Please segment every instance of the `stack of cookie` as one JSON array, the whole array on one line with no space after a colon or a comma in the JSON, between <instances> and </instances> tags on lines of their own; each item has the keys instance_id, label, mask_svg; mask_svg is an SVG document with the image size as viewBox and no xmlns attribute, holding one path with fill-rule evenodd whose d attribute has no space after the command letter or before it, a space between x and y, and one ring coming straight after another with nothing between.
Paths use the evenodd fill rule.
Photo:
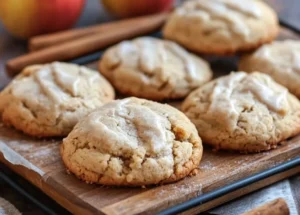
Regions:
<instances>
[{"instance_id":1,"label":"stack of cookie","mask_svg":"<svg viewBox=\"0 0 300 215\"><path fill-rule=\"evenodd\" d=\"M28 67L5 89L0 94L0 115L4 123L35 137L65 137L61 147L61 156L68 170L87 183L97 183L108 185L140 186L173 182L196 172L202 157L202 140L216 149L231 150L246 153L260 152L275 148L284 140L298 134L300 130L300 102L293 94L300 97L300 92L296 86L300 79L300 43L293 41L279 42L263 45L272 41L278 34L278 21L275 12L260 0L190 0L171 14L163 30L163 35L167 40L145 37L122 42L108 49L100 60L99 67L100 74L87 68L75 65L57 62L45 65L37 65ZM231 55L248 51L256 52L243 56L240 65L241 70L249 72L233 72L226 76L211 81L213 74L208 62L187 50L202 54ZM170 105L158 103L176 99L184 100L180 111ZM114 100L115 95L113 87L123 96L131 98Z\"/></svg>"}]
</instances>

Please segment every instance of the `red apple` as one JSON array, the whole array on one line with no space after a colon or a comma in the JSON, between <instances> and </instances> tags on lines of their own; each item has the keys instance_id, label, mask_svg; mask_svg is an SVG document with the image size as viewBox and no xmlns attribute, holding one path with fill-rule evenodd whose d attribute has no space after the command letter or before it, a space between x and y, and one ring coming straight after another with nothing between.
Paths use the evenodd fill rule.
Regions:
<instances>
[{"instance_id":1,"label":"red apple","mask_svg":"<svg viewBox=\"0 0 300 215\"><path fill-rule=\"evenodd\" d=\"M163 11L168 10L173 6L174 0L102 0L103 5L107 8L107 10L113 14L118 17L124 18L125 17L130 17L144 15L155 13Z\"/></svg>"},{"instance_id":2,"label":"red apple","mask_svg":"<svg viewBox=\"0 0 300 215\"><path fill-rule=\"evenodd\" d=\"M17 37L22 38L28 38L32 36L40 34L53 32L66 29L71 27L77 20L81 13L85 0L0 0L0 18L3 24L10 33Z\"/></svg>"}]
</instances>

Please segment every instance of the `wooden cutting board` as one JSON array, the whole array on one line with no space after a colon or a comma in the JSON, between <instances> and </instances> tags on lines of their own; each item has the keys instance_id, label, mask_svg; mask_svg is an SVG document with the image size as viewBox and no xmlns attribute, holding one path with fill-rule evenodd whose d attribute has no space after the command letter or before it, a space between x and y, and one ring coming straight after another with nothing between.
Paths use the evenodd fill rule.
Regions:
<instances>
[{"instance_id":1,"label":"wooden cutting board","mask_svg":"<svg viewBox=\"0 0 300 215\"><path fill-rule=\"evenodd\" d=\"M256 154L243 155L235 153L219 152L214 152L209 148L205 148L204 156L200 166L200 173L195 176L186 178L176 183L148 188L112 188L95 185L88 185L67 173L62 163L59 153L59 147L61 140L41 140L28 137L10 128L6 128L2 126L0 130L0 160L34 184L70 211L77 214L93 214L97 213L114 214L136 214L147 213L152 214L166 208L221 187L279 164L297 156L300 154L300 136L294 138L288 141L277 149L267 152Z\"/></svg>"},{"instance_id":2,"label":"wooden cutting board","mask_svg":"<svg viewBox=\"0 0 300 215\"><path fill-rule=\"evenodd\" d=\"M289 140L276 149L269 152L254 154L244 155L236 153L222 152L214 152L209 148L205 148L204 152L204 156L200 165L200 173L195 176L186 178L176 183L166 185L143 188L123 188L105 187L97 185L89 185L79 180L72 175L67 174L60 157L59 150L61 139L35 139L27 136L11 128L7 128L0 124L0 161L4 163L16 172L24 177L63 206L73 213L78 214L152 214L167 208L186 201L192 198L211 191L272 167L296 157L300 155L300 135ZM221 204L229 200L287 177L300 171L300 167L284 172L269 179L248 187L207 203L187 212L189 214L203 211ZM214 71L227 72L236 68L235 58L230 59L210 58ZM283 28L280 38L298 38L294 34ZM96 66L93 63L91 67Z\"/></svg>"}]
</instances>

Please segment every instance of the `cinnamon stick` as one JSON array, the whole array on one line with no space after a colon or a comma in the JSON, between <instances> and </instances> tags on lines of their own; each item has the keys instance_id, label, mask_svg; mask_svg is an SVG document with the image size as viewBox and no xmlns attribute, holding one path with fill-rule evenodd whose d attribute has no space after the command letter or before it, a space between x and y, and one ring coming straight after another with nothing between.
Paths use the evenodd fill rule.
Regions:
<instances>
[{"instance_id":1,"label":"cinnamon stick","mask_svg":"<svg viewBox=\"0 0 300 215\"><path fill-rule=\"evenodd\" d=\"M284 199L280 198L278 198L261 206L250 211L242 214L240 215L289 215L289 209Z\"/></svg>"},{"instance_id":2,"label":"cinnamon stick","mask_svg":"<svg viewBox=\"0 0 300 215\"><path fill-rule=\"evenodd\" d=\"M86 36L72 41L63 43L44 49L24 55L8 61L6 65L7 73L10 75L14 75L18 73L25 67L29 65L36 64L46 63L54 61L61 61L73 59L80 56L93 52L123 40L128 39L145 34L152 32L162 26L167 17L167 13L157 14L157 15L145 18L141 18L137 19L129 24L127 23L123 25L118 28L113 28L108 31L101 33L94 34L90 36Z\"/></svg>"},{"instance_id":3,"label":"cinnamon stick","mask_svg":"<svg viewBox=\"0 0 300 215\"><path fill-rule=\"evenodd\" d=\"M30 51L34 51L38 50L55 45L82 37L90 35L97 33L102 33L110 30L115 28L119 28L123 26L138 25L150 19L157 17L157 14L153 15L148 15L148 16L132 18L123 20L106 23L92 26L83 28L68 30L50 34L37 36L33 37L29 40L29 47L28 47Z\"/></svg>"}]
</instances>

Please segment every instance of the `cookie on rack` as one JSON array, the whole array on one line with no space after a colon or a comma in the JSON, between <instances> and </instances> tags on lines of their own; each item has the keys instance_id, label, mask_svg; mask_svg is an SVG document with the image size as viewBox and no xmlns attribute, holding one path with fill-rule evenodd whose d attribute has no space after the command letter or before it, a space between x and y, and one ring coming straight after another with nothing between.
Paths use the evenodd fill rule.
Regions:
<instances>
[{"instance_id":1,"label":"cookie on rack","mask_svg":"<svg viewBox=\"0 0 300 215\"><path fill-rule=\"evenodd\" d=\"M202 143L195 127L187 117L180 111L166 104L162 104L147 100L133 97L114 101L103 106L90 114L78 123L61 145L61 156L68 170L87 183L97 183L105 185L128 186L140 186L154 184L160 184L172 182L179 180L190 174L193 174L198 166L202 156Z\"/></svg>"},{"instance_id":2,"label":"cookie on rack","mask_svg":"<svg viewBox=\"0 0 300 215\"><path fill-rule=\"evenodd\" d=\"M85 67L66 63L54 62L54 63L42 65L35 65L27 67L0 93L0 117L5 124L10 125L27 134L38 137L65 136L70 132L79 119L91 112L93 110L114 99L114 90L107 80L101 76L98 72L89 69Z\"/></svg>"},{"instance_id":3,"label":"cookie on rack","mask_svg":"<svg viewBox=\"0 0 300 215\"><path fill-rule=\"evenodd\" d=\"M210 144L217 149L234 150L246 153L266 151L277 147L282 141L295 135L300 132L300 102L294 95L290 94L286 88L278 84L269 76L265 74L256 72L249 74L242 72L238 72L219 78L206 84L193 92L187 97L182 106L182 110L191 120L195 124L204 143Z\"/></svg>"},{"instance_id":4,"label":"cookie on rack","mask_svg":"<svg viewBox=\"0 0 300 215\"><path fill-rule=\"evenodd\" d=\"M289 89L289 91L295 95L300 98L300 41L292 40L288 40L284 41L275 41L271 44L267 44L261 47L253 53L242 57L242 58L239 64L239 69L248 72L260 71L269 75L277 82Z\"/></svg>"},{"instance_id":5,"label":"cookie on rack","mask_svg":"<svg viewBox=\"0 0 300 215\"><path fill-rule=\"evenodd\" d=\"M277 15L274 10L261 0L194 0L186 2L180 7L173 12L167 21L164 27L163 32L164 37L177 42L192 51L200 53L220 55L228 55L235 54L236 52L253 50L265 43L271 42L277 35L279 30Z\"/></svg>"},{"instance_id":6,"label":"cookie on rack","mask_svg":"<svg viewBox=\"0 0 300 215\"><path fill-rule=\"evenodd\" d=\"M160 101L168 99L177 99L185 97L191 91L209 81L213 77L208 63L195 55L189 53L178 45L172 42L149 37L142 37L131 41L124 41L108 49L104 54L99 65L99 70L112 84L115 88L123 94L133 96Z\"/></svg>"}]
</instances>

